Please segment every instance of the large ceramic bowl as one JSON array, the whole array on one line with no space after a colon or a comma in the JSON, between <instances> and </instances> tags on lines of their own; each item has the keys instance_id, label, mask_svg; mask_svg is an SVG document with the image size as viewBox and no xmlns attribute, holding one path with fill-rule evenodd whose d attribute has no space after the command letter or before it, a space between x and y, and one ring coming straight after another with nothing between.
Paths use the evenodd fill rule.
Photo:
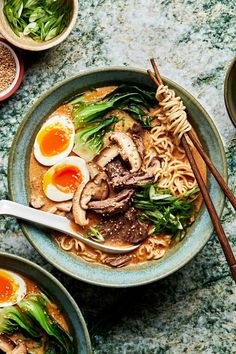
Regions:
<instances>
[{"instance_id":1,"label":"large ceramic bowl","mask_svg":"<svg viewBox=\"0 0 236 354\"><path fill-rule=\"evenodd\" d=\"M43 289L52 296L59 308L62 312L69 326L70 332L74 338L75 346L75 353L80 354L91 354L92 352L90 340L86 324L80 311L76 303L67 291L58 280L49 273L39 266L23 258L5 253L0 253L0 268L4 268L23 275L36 282L39 287Z\"/></svg>"},{"instance_id":2,"label":"large ceramic bowl","mask_svg":"<svg viewBox=\"0 0 236 354\"><path fill-rule=\"evenodd\" d=\"M224 84L224 95L226 107L229 115L231 119L235 126L236 126L236 56L230 65L227 71Z\"/></svg>"},{"instance_id":3,"label":"large ceramic bowl","mask_svg":"<svg viewBox=\"0 0 236 354\"><path fill-rule=\"evenodd\" d=\"M76 278L87 282L104 286L121 287L135 286L147 283L163 278L179 269L193 258L207 242L213 231L212 223L206 209L203 205L196 220L183 241L171 249L162 259L150 261L143 264L129 266L119 269L112 269L105 266L88 263L76 256L61 250L56 244L53 239L44 232L33 225L21 223L22 230L39 253L51 263L62 271ZM121 67L123 68L107 68L84 72L64 81L50 90L37 101L26 115L18 130L11 150L8 173L10 198L17 202L28 205L29 195L29 177L28 173L30 153L36 134L42 123L50 113L65 100L76 92L92 87L114 84L128 83L142 86L148 89L156 89L146 72L138 69ZM189 119L197 133L207 153L222 175L226 178L226 164L224 152L221 140L213 121L199 103L184 89L165 77L163 81L176 91L183 99L189 115ZM209 175L207 179L207 187L219 214L222 212L224 200L223 194L213 177Z\"/></svg>"}]
</instances>

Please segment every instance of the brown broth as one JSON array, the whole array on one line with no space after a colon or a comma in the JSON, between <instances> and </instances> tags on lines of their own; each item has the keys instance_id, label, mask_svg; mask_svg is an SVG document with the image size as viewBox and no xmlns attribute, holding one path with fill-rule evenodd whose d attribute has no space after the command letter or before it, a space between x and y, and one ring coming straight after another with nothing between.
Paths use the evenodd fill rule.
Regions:
<instances>
[{"instance_id":1,"label":"brown broth","mask_svg":"<svg viewBox=\"0 0 236 354\"><path fill-rule=\"evenodd\" d=\"M31 195L37 196L41 196L44 204L41 210L57 213L56 208L58 203L49 200L44 194L42 186L43 176L49 168L41 165L35 158L32 150L30 161L29 175L30 179ZM111 113L122 119L115 126L116 131L128 130L134 122L131 116L118 110L115 110ZM81 234L87 233L89 226L95 226L101 221L101 217L94 213L88 212L89 225L85 227L80 226L71 221L72 229ZM85 93L85 99L89 101L100 98L114 90L116 86L100 87L93 91L89 91ZM194 146L192 151L197 164L200 170L203 180L206 181L207 177L207 173L205 163ZM58 108L53 114L58 113L67 114L71 119L71 113L72 109L71 105L65 105ZM198 197L194 202L195 208L197 212L200 210L202 202L202 197L200 193ZM116 242L109 241L111 242L106 242L106 244L114 245L114 243L118 246L125 246L129 245L128 243ZM89 246L85 245L85 251L94 255L97 252ZM137 263L138 261L136 255L138 251L134 251L131 263ZM58 240L63 236L58 232L53 232L54 239ZM80 256L80 252L77 251L75 246L69 251ZM160 240L164 240L169 235L159 234ZM149 241L149 237L141 243L143 245L147 245ZM107 144L106 135L103 143ZM144 134L144 140L149 137L145 134ZM76 155L73 152L69 155ZM170 246L174 246L172 242ZM145 262L147 259L143 259Z\"/></svg>"},{"instance_id":2,"label":"brown broth","mask_svg":"<svg viewBox=\"0 0 236 354\"><path fill-rule=\"evenodd\" d=\"M42 333L42 337L39 342L31 338L25 337L22 332L17 332L9 336L12 340L16 342L20 339L24 342L29 352L33 354L42 354L45 352L44 349L44 345L46 342L47 338L46 334ZM50 313L53 317L61 326L65 331L68 331L68 326L64 317L63 316L55 303L53 303L47 306ZM16 273L17 275L23 279L26 285L26 294L39 294L41 290L40 289L36 283L30 279L20 274Z\"/></svg>"}]
</instances>

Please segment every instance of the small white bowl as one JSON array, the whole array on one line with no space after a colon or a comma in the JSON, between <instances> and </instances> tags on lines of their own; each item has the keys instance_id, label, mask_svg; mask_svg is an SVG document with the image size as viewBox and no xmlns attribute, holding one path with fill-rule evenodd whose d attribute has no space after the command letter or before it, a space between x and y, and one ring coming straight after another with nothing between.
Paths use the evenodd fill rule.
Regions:
<instances>
[{"instance_id":1,"label":"small white bowl","mask_svg":"<svg viewBox=\"0 0 236 354\"><path fill-rule=\"evenodd\" d=\"M11 28L9 23L3 12L4 1L0 1L0 25L1 33L10 43L19 48L31 51L40 51L45 50L57 45L67 38L69 34L73 28L76 22L78 11L78 0L67 0L72 2L72 6L70 22L63 32L54 38L48 41L38 41L34 40L28 36L24 36L20 37L15 34Z\"/></svg>"}]
</instances>

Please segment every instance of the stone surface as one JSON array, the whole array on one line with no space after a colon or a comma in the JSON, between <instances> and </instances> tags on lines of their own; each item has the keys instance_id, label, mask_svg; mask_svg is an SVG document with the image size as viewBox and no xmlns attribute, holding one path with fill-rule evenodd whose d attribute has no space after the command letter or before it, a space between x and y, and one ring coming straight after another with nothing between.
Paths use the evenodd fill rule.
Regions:
<instances>
[{"instance_id":1,"label":"stone surface","mask_svg":"<svg viewBox=\"0 0 236 354\"><path fill-rule=\"evenodd\" d=\"M7 163L9 151L15 132L24 115L36 99L54 84L84 69L99 66L129 65L144 68L149 67L149 58L153 57L157 59L161 73L172 79L186 88L200 101L213 119L222 137L227 154L230 186L236 191L235 169L236 165L236 135L225 109L223 94L223 82L228 65L236 53L236 4L235 0L128 0L85 0L79 2L80 9L76 27L66 41L57 47L43 53L23 53L26 69L23 84L14 96L6 102L0 104L0 199L7 198ZM14 219L2 217L0 221L0 250L17 254L33 260L48 269L59 278L76 299L88 323L95 354L204 353L231 354L236 352L236 291L223 254L215 235L211 239L201 252L185 267L168 278L150 285L131 289L105 289L78 282L64 275L43 260L31 246L23 235ZM226 203L222 219L223 225L236 253L236 226L235 215L229 203Z\"/></svg>"}]
</instances>

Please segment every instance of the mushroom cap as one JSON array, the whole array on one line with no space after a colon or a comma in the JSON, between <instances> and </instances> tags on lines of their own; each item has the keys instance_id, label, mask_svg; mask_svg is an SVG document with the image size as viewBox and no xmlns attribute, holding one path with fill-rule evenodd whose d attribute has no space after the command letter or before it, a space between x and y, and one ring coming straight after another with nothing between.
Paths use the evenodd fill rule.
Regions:
<instances>
[{"instance_id":1,"label":"mushroom cap","mask_svg":"<svg viewBox=\"0 0 236 354\"><path fill-rule=\"evenodd\" d=\"M88 204L91 199L99 200L103 200L108 197L109 191L109 186L107 180L107 176L105 172L101 172L103 173L98 173L95 177L86 184L82 192L80 202L81 206L84 210L88 208Z\"/></svg>"},{"instance_id":2,"label":"mushroom cap","mask_svg":"<svg viewBox=\"0 0 236 354\"><path fill-rule=\"evenodd\" d=\"M81 203L80 201L82 192L85 186L85 183L81 183L78 187L74 195L72 202L72 211L75 223L80 225L83 226L88 225L89 221L86 217L86 211L85 209L81 207Z\"/></svg>"},{"instance_id":3,"label":"mushroom cap","mask_svg":"<svg viewBox=\"0 0 236 354\"><path fill-rule=\"evenodd\" d=\"M142 160L137 148L133 140L129 134L124 132L114 132L109 136L110 141L115 142L119 147L119 152L123 160L129 162L131 168L130 172L132 173L136 172L140 169L142 164Z\"/></svg>"},{"instance_id":4,"label":"mushroom cap","mask_svg":"<svg viewBox=\"0 0 236 354\"><path fill-rule=\"evenodd\" d=\"M117 156L119 155L120 151L119 152L119 147L115 144L113 144L106 147L101 151L99 155L95 160L95 161L99 166L103 168L104 167Z\"/></svg>"}]
</instances>

